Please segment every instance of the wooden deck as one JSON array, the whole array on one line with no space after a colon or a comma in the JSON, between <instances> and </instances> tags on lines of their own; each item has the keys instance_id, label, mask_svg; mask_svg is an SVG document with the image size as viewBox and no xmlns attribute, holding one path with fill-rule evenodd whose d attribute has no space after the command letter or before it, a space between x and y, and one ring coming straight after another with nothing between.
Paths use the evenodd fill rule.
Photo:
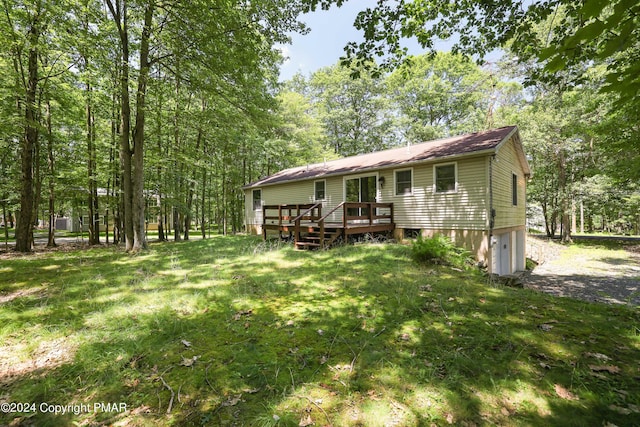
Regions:
<instances>
[{"instance_id":1,"label":"wooden deck","mask_svg":"<svg viewBox=\"0 0 640 427\"><path fill-rule=\"evenodd\" d=\"M343 202L323 215L321 203L309 204L271 205L263 206L263 239L267 238L268 231L277 231L280 238L292 238L296 247L301 248L328 248L341 237L345 241L348 235L357 235L383 233L393 231L395 227L392 203L363 203ZM337 216L342 218L341 222L329 219Z\"/></svg>"}]
</instances>

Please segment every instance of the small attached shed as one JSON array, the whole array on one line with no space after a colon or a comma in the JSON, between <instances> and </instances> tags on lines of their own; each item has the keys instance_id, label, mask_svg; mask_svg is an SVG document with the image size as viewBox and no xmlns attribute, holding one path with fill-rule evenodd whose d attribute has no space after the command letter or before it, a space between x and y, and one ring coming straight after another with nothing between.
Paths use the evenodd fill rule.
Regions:
<instances>
[{"instance_id":1,"label":"small attached shed","mask_svg":"<svg viewBox=\"0 0 640 427\"><path fill-rule=\"evenodd\" d=\"M301 227L310 234L322 227L319 246L325 242L324 233L347 233L357 227L361 231L392 230L397 239L420 233L427 236L439 233L451 237L453 241L469 250L495 274L508 274L525 269L526 182L531 173L516 126L510 126L486 131L435 140L424 143L283 170L245 186L245 222L248 232L265 235L270 230L300 233L300 221L307 220L309 225Z\"/></svg>"}]
</instances>

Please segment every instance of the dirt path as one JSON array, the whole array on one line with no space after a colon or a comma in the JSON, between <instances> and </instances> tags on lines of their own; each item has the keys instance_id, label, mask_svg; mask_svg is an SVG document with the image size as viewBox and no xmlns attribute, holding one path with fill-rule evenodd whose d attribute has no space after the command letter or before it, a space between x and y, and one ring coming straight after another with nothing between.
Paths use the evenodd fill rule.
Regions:
<instances>
[{"instance_id":1,"label":"dirt path","mask_svg":"<svg viewBox=\"0 0 640 427\"><path fill-rule=\"evenodd\" d=\"M567 247L551 243L540 243L549 247L545 250L549 255L545 261L534 269L525 279L525 287L538 290L560 296L570 297L590 301L640 306L640 245L636 244L624 246L607 244L605 241Z\"/></svg>"}]
</instances>

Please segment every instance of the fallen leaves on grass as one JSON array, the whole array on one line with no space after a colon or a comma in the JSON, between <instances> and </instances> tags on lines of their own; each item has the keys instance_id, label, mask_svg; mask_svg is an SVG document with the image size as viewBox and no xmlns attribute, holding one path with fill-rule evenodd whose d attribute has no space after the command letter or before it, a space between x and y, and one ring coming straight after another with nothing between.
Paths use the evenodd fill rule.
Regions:
<instances>
[{"instance_id":1,"label":"fallen leaves on grass","mask_svg":"<svg viewBox=\"0 0 640 427\"><path fill-rule=\"evenodd\" d=\"M250 316L253 314L253 310L251 309L247 310L241 310L235 313L233 317L233 320L237 321L243 318L243 316Z\"/></svg>"},{"instance_id":2,"label":"fallen leaves on grass","mask_svg":"<svg viewBox=\"0 0 640 427\"><path fill-rule=\"evenodd\" d=\"M199 358L201 356L194 356L191 358L185 358L183 357L181 362L180 363L181 366L190 367L192 367Z\"/></svg>"},{"instance_id":3,"label":"fallen leaves on grass","mask_svg":"<svg viewBox=\"0 0 640 427\"><path fill-rule=\"evenodd\" d=\"M589 365L589 367L592 371L597 372L607 372L612 374L616 374L620 372L620 368L618 366L612 365Z\"/></svg>"},{"instance_id":4,"label":"fallen leaves on grass","mask_svg":"<svg viewBox=\"0 0 640 427\"><path fill-rule=\"evenodd\" d=\"M594 358L596 359L605 361L610 360L610 357L601 353L595 353L587 352L583 354L585 357Z\"/></svg>"},{"instance_id":5,"label":"fallen leaves on grass","mask_svg":"<svg viewBox=\"0 0 640 427\"><path fill-rule=\"evenodd\" d=\"M633 413L637 413L636 414L640 413L640 407L636 405L632 404L629 404L627 408L623 407L612 404L610 406L609 404L609 409L620 414L625 415L629 415Z\"/></svg>"},{"instance_id":6,"label":"fallen leaves on grass","mask_svg":"<svg viewBox=\"0 0 640 427\"><path fill-rule=\"evenodd\" d=\"M242 396L242 394L238 394L238 395L231 396L225 400L222 404L223 407L228 407L237 405L241 400Z\"/></svg>"},{"instance_id":7,"label":"fallen leaves on grass","mask_svg":"<svg viewBox=\"0 0 640 427\"><path fill-rule=\"evenodd\" d=\"M579 397L574 394L561 385L559 384L555 384L555 391L558 396L563 399L572 401L575 400L579 400Z\"/></svg>"},{"instance_id":8,"label":"fallen leaves on grass","mask_svg":"<svg viewBox=\"0 0 640 427\"><path fill-rule=\"evenodd\" d=\"M314 422L311 417L310 414L303 415L298 425L300 427L305 427L310 426L314 424Z\"/></svg>"}]
</instances>

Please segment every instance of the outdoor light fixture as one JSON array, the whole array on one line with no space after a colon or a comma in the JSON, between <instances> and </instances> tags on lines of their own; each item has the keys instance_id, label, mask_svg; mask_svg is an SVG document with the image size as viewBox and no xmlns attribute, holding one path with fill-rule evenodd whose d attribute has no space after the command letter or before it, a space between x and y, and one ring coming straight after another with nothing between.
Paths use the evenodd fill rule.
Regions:
<instances>
[{"instance_id":1,"label":"outdoor light fixture","mask_svg":"<svg viewBox=\"0 0 640 427\"><path fill-rule=\"evenodd\" d=\"M380 184L380 188L383 188L385 182L385 178L384 176L380 176L378 179L378 183Z\"/></svg>"}]
</instances>

